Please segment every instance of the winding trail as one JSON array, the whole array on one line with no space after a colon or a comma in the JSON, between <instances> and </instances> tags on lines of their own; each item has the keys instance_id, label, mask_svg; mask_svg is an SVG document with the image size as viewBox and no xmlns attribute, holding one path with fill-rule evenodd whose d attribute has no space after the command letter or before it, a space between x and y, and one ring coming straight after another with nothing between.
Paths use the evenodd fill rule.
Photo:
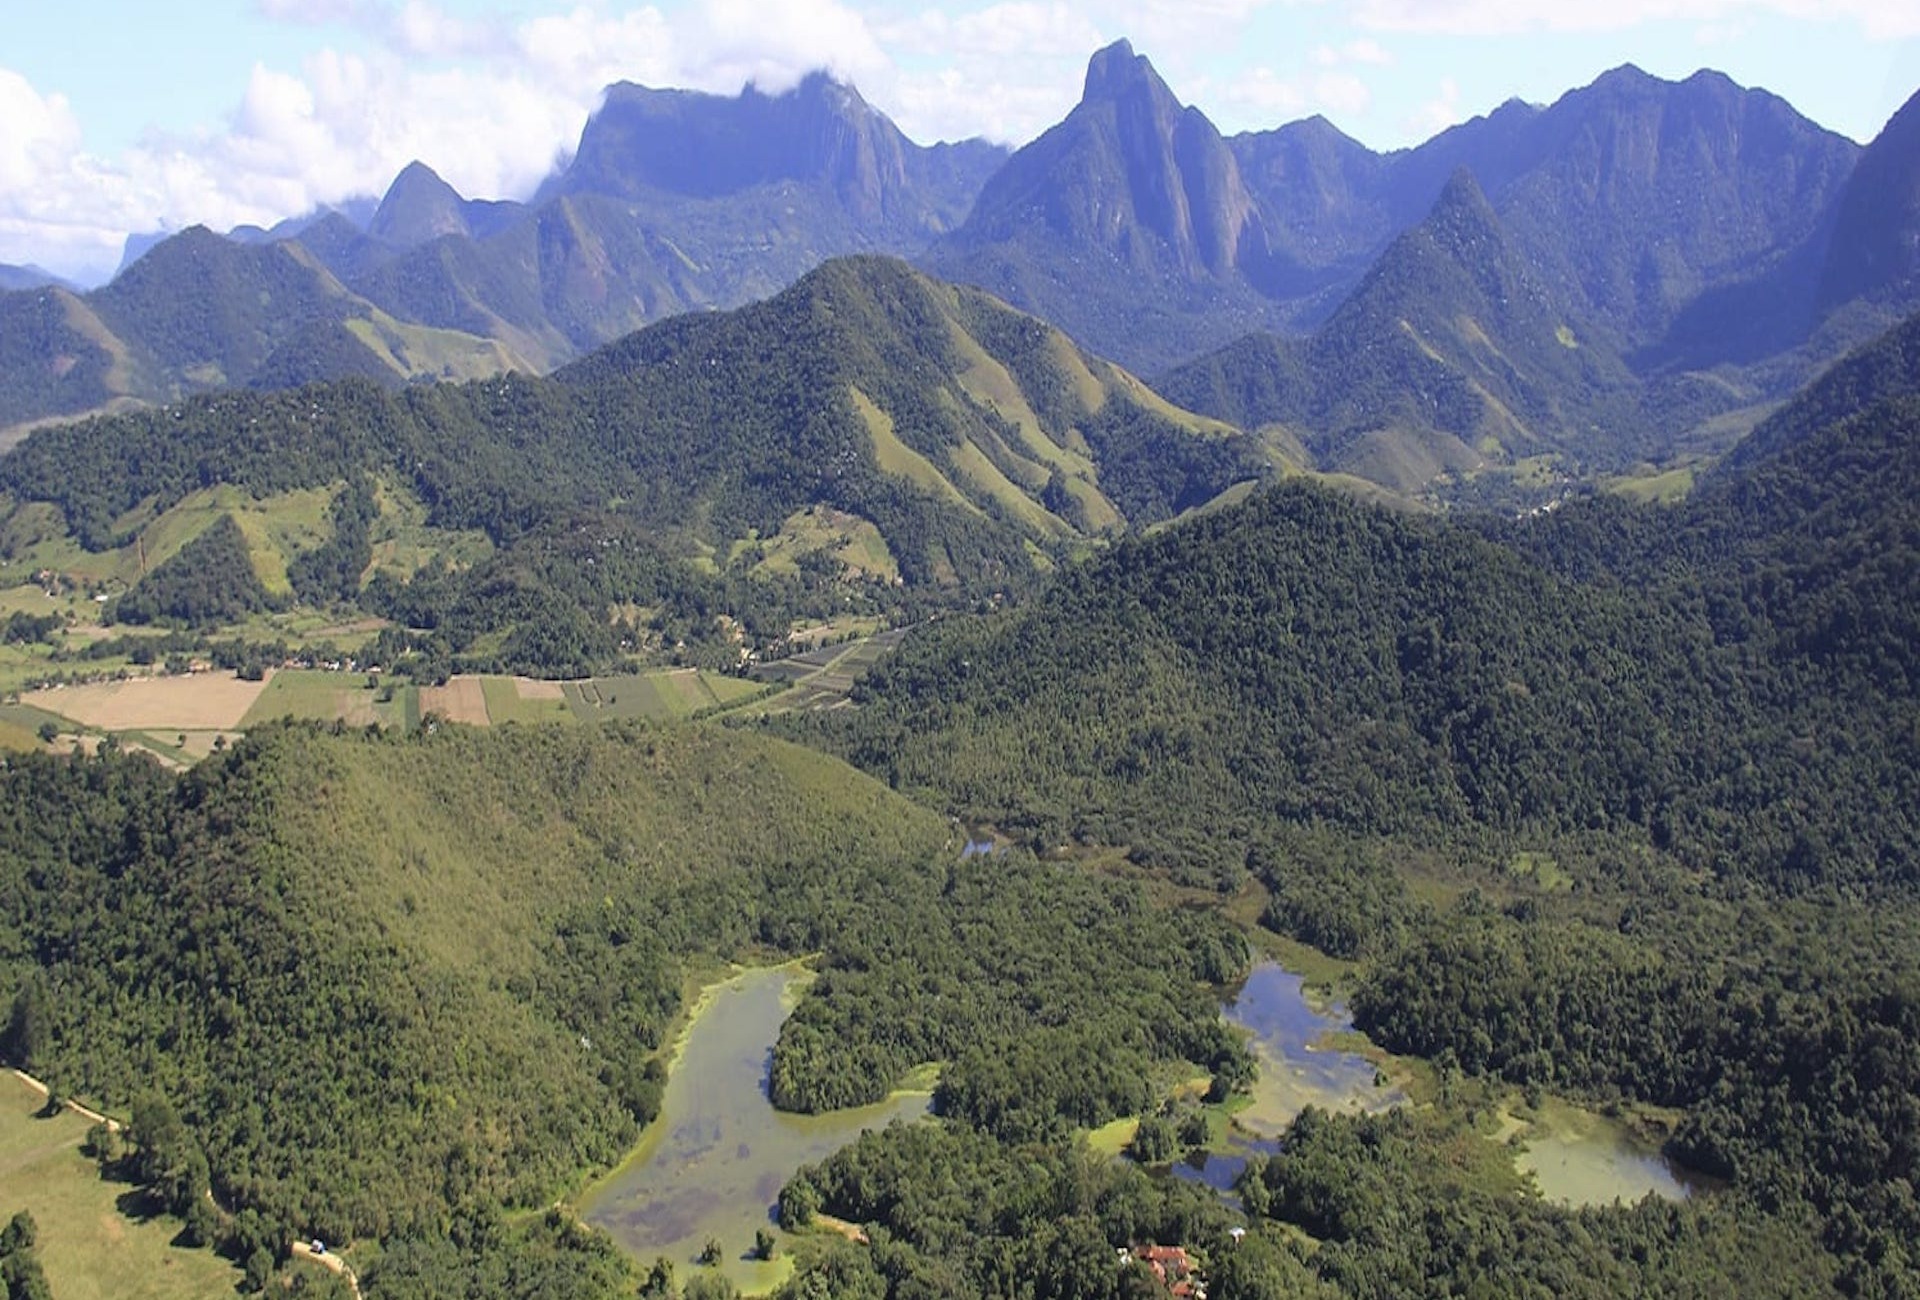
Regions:
<instances>
[{"instance_id":1,"label":"winding trail","mask_svg":"<svg viewBox=\"0 0 1920 1300\"><path fill-rule=\"evenodd\" d=\"M334 1252L315 1252L311 1243L302 1239L290 1242L289 1257L315 1264L345 1278L356 1300L362 1300L362 1291L356 1274L351 1265ZM105 1125L109 1131L119 1135L126 1128L120 1121L88 1107L71 1098L63 1098L63 1107L92 1122ZM52 1092L48 1085L21 1070L11 1068L10 1073L28 1088L44 1098ZM219 1207L210 1188L207 1193L208 1200L224 1213L224 1207Z\"/></svg>"}]
</instances>

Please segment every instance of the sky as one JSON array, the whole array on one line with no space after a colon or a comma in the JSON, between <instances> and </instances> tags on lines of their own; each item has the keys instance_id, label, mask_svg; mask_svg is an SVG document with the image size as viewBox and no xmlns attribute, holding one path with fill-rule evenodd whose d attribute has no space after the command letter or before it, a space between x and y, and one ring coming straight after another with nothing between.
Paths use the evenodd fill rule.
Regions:
<instances>
[{"instance_id":1,"label":"sky","mask_svg":"<svg viewBox=\"0 0 1920 1300\"><path fill-rule=\"evenodd\" d=\"M1814 121L1864 143L1920 85L1920 0L994 0L422 0L63 0L0 0L0 263L33 263L90 285L113 273L129 233L273 222L360 195L379 194L410 160L424 160L469 198L526 198L573 144L606 85L620 80L733 94L749 81L775 93L816 67L834 71L919 142L983 136L1017 147L1060 120L1078 99L1088 55L1122 36L1151 60L1176 93L1227 132L1266 129L1317 113L1376 150L1407 146L1514 97L1544 104L1625 62L1674 80L1707 66L1781 95Z\"/></svg>"}]
</instances>

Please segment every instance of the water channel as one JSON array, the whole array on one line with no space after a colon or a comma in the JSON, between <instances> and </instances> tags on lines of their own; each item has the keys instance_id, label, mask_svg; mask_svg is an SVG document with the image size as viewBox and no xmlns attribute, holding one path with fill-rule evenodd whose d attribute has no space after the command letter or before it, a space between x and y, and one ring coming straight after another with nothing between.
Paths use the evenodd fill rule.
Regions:
<instances>
[{"instance_id":1,"label":"water channel","mask_svg":"<svg viewBox=\"0 0 1920 1300\"><path fill-rule=\"evenodd\" d=\"M796 965L748 970L707 988L695 1007L670 1070L660 1113L629 1160L585 1196L580 1212L645 1263L664 1254L684 1283L710 1237L722 1245L721 1270L745 1292L768 1290L784 1278L789 1266L780 1258L770 1264L748 1258L757 1230L772 1227L772 1211L782 1185L802 1164L818 1162L865 1131L927 1114L931 1094L905 1092L872 1106L812 1116L776 1112L766 1094L771 1046L811 974Z\"/></svg>"}]
</instances>

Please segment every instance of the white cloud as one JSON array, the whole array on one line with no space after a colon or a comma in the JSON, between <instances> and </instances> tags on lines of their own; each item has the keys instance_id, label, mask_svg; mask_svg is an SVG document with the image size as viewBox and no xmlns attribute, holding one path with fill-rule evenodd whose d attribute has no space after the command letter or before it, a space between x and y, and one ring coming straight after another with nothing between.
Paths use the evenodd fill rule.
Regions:
<instances>
[{"instance_id":1,"label":"white cloud","mask_svg":"<svg viewBox=\"0 0 1920 1300\"><path fill-rule=\"evenodd\" d=\"M1920 7L1911 0L1567 0L1543 4L1536 0L1355 0L1351 18L1361 26L1381 30L1481 36L1541 31L1615 31L1662 20L1721 22L1745 16L1774 15L1803 20L1854 23L1876 40L1920 35Z\"/></svg>"},{"instance_id":2,"label":"white cloud","mask_svg":"<svg viewBox=\"0 0 1920 1300\"><path fill-rule=\"evenodd\" d=\"M1221 116L1248 123L1256 130L1273 127L1319 113L1335 120L1350 120L1365 113L1373 103L1372 91L1363 79L1352 73L1323 67L1298 77L1285 77L1264 66L1230 82L1202 87L1209 106L1219 105L1224 111Z\"/></svg>"},{"instance_id":3,"label":"white cloud","mask_svg":"<svg viewBox=\"0 0 1920 1300\"><path fill-rule=\"evenodd\" d=\"M1443 78L1439 84L1436 95L1421 106L1408 120L1407 126L1415 138L1427 138L1465 120L1466 115L1460 104L1460 91L1457 82L1451 78Z\"/></svg>"}]
</instances>

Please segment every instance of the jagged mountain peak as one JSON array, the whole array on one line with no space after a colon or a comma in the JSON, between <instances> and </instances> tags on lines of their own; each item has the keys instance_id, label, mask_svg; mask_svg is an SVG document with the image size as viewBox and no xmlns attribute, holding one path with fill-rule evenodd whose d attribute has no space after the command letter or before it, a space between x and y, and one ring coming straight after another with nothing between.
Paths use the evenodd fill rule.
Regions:
<instances>
[{"instance_id":1,"label":"jagged mountain peak","mask_svg":"<svg viewBox=\"0 0 1920 1300\"><path fill-rule=\"evenodd\" d=\"M1122 38L1093 53L1089 61L1083 88L1082 101L1116 97L1141 85L1164 84L1146 57L1137 53L1128 39Z\"/></svg>"},{"instance_id":2,"label":"jagged mountain peak","mask_svg":"<svg viewBox=\"0 0 1920 1300\"><path fill-rule=\"evenodd\" d=\"M428 165L416 159L402 169L382 199L369 225L368 233L376 239L407 248L447 234L470 234L471 230L464 214L465 199Z\"/></svg>"}]
</instances>

